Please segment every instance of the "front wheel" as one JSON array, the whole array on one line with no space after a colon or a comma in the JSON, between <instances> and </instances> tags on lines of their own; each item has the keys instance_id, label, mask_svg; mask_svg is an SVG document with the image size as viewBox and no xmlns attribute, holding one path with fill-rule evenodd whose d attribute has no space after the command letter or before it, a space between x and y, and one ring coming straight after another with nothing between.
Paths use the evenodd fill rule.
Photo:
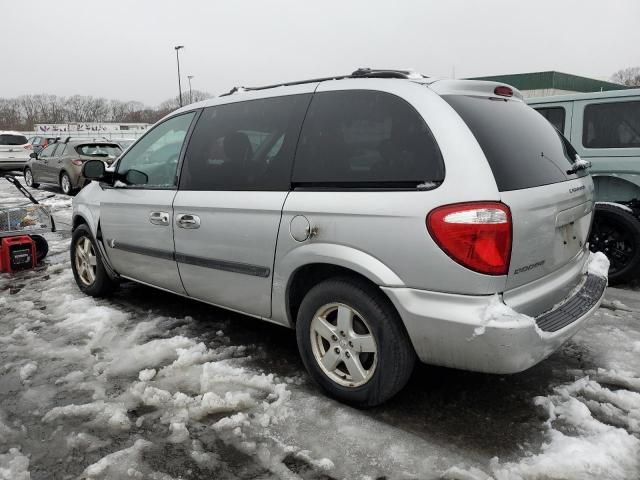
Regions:
<instances>
[{"instance_id":1,"label":"front wheel","mask_svg":"<svg viewBox=\"0 0 640 480\"><path fill-rule=\"evenodd\" d=\"M91 296L98 297L108 296L117 286L117 282L110 278L106 271L99 251L96 242L87 225L82 223L73 233L70 250L72 269L76 283L82 292Z\"/></svg>"},{"instance_id":2,"label":"front wheel","mask_svg":"<svg viewBox=\"0 0 640 480\"><path fill-rule=\"evenodd\" d=\"M24 177L26 185L31 188L38 188L40 184L36 183L35 183L32 170L30 168L26 168L24 172Z\"/></svg>"},{"instance_id":3,"label":"front wheel","mask_svg":"<svg viewBox=\"0 0 640 480\"><path fill-rule=\"evenodd\" d=\"M610 259L609 283L613 284L627 282L635 278L640 270L640 223L628 208L623 205L604 203L596 204L593 225L589 240L591 252L601 251Z\"/></svg>"},{"instance_id":4,"label":"front wheel","mask_svg":"<svg viewBox=\"0 0 640 480\"><path fill-rule=\"evenodd\" d=\"M343 402L361 407L369 407L383 403L402 389L410 377L415 361L415 353L397 312L379 289L362 281L348 278L337 278L324 281L311 289L303 299L298 313L296 326L298 347L304 364L310 375L329 395Z\"/></svg>"}]
</instances>

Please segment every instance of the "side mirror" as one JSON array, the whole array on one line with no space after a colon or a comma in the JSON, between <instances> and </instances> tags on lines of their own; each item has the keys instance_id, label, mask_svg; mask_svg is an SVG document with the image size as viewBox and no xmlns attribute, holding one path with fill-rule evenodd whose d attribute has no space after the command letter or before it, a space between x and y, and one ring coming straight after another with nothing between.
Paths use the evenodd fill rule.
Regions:
<instances>
[{"instance_id":1,"label":"side mirror","mask_svg":"<svg viewBox=\"0 0 640 480\"><path fill-rule=\"evenodd\" d=\"M29 155L30 158L36 159L38 158L38 154L35 152L31 152Z\"/></svg>"},{"instance_id":2,"label":"side mirror","mask_svg":"<svg viewBox=\"0 0 640 480\"><path fill-rule=\"evenodd\" d=\"M89 160L84 163L82 168L82 172L83 176L87 179L100 181L104 179L105 173L105 167L104 163L100 160Z\"/></svg>"},{"instance_id":3,"label":"side mirror","mask_svg":"<svg viewBox=\"0 0 640 480\"><path fill-rule=\"evenodd\" d=\"M124 177L125 183L129 185L145 185L148 181L148 175L143 172L133 169L129 169L126 173Z\"/></svg>"}]
</instances>

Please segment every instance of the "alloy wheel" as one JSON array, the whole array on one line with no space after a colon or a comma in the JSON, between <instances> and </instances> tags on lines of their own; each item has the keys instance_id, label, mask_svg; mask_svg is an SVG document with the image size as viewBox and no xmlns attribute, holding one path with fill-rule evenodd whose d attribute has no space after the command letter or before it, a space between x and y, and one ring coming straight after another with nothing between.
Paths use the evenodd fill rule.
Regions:
<instances>
[{"instance_id":1,"label":"alloy wheel","mask_svg":"<svg viewBox=\"0 0 640 480\"><path fill-rule=\"evenodd\" d=\"M378 354L377 344L370 328L363 317L355 310L347 305L340 303L332 303L323 306L318 310L311 321L310 330L311 342L314 358L324 373L333 381L343 386L350 387L358 387L368 382L374 374L377 366Z\"/></svg>"},{"instance_id":2,"label":"alloy wheel","mask_svg":"<svg viewBox=\"0 0 640 480\"><path fill-rule=\"evenodd\" d=\"M88 237L84 236L77 241L75 251L75 265L78 276L84 285L90 286L94 283L96 276L96 270L97 260L94 248L91 241Z\"/></svg>"},{"instance_id":3,"label":"alloy wheel","mask_svg":"<svg viewBox=\"0 0 640 480\"><path fill-rule=\"evenodd\" d=\"M610 259L610 266L609 275L614 274L624 269L634 257L638 248L630 231L622 225L614 220L609 218L599 218L596 216L590 241L590 250L594 252L601 251Z\"/></svg>"}]
</instances>

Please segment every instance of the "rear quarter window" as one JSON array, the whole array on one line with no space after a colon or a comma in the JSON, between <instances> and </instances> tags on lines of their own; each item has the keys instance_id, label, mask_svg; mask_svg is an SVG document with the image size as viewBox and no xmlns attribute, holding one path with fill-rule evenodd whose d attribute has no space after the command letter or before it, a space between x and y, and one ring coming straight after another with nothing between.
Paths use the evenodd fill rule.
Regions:
<instances>
[{"instance_id":1,"label":"rear quarter window","mask_svg":"<svg viewBox=\"0 0 640 480\"><path fill-rule=\"evenodd\" d=\"M413 188L425 182L441 182L444 178L444 166L439 148L424 120L411 105L399 97L385 92L362 90L348 90L316 93L313 98L303 125L293 171L293 183L299 186L321 186L341 188L376 187L400 187Z\"/></svg>"},{"instance_id":2,"label":"rear quarter window","mask_svg":"<svg viewBox=\"0 0 640 480\"><path fill-rule=\"evenodd\" d=\"M564 134L566 112L564 107L541 107L539 108L535 108L535 110L548 120L556 129Z\"/></svg>"},{"instance_id":3,"label":"rear quarter window","mask_svg":"<svg viewBox=\"0 0 640 480\"><path fill-rule=\"evenodd\" d=\"M456 111L462 118L476 138L485 155L494 175L499 191L509 191L529 188L561 182L588 174L585 169L573 174L566 174L575 159L575 152L566 139L541 115L532 108L519 101L494 98L457 95L442 96Z\"/></svg>"},{"instance_id":4,"label":"rear quarter window","mask_svg":"<svg viewBox=\"0 0 640 480\"><path fill-rule=\"evenodd\" d=\"M582 143L585 148L640 148L640 101L601 103L587 105L584 110L583 133Z\"/></svg>"}]
</instances>

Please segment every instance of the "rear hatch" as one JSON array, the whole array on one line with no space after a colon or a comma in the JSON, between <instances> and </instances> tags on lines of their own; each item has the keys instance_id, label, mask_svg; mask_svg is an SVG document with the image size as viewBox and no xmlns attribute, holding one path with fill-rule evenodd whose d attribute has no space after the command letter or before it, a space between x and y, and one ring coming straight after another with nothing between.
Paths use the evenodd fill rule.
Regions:
<instances>
[{"instance_id":1,"label":"rear hatch","mask_svg":"<svg viewBox=\"0 0 640 480\"><path fill-rule=\"evenodd\" d=\"M116 143L99 143L94 142L90 143L77 144L75 147L76 154L80 155L80 160L84 161L91 160L103 160L107 165L111 165L122 152L121 147Z\"/></svg>"},{"instance_id":2,"label":"rear hatch","mask_svg":"<svg viewBox=\"0 0 640 480\"><path fill-rule=\"evenodd\" d=\"M443 95L444 99L456 110L474 134L490 165L503 202L510 208L513 222L513 238L510 264L505 290L509 290L537 280L572 264L584 261L593 208L593 183L586 169L571 172L577 154L566 139L541 115L518 99L483 94L473 95L468 91L463 94ZM578 283L580 270L577 268L573 283Z\"/></svg>"},{"instance_id":3,"label":"rear hatch","mask_svg":"<svg viewBox=\"0 0 640 480\"><path fill-rule=\"evenodd\" d=\"M7 159L21 159L29 158L29 153L31 153L31 147L25 135L0 133L0 158Z\"/></svg>"}]
</instances>

